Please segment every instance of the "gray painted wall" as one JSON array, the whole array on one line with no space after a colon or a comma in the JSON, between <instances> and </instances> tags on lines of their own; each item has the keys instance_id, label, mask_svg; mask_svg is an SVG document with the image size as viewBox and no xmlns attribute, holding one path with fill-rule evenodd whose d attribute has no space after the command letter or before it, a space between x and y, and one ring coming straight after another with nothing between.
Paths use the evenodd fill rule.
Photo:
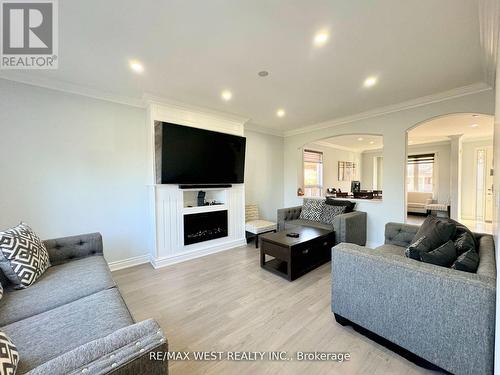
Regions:
<instances>
[{"instance_id":1,"label":"gray painted wall","mask_svg":"<svg viewBox=\"0 0 500 375\"><path fill-rule=\"evenodd\" d=\"M245 175L245 193L246 204L258 204L262 218L267 220L276 221L277 209L283 207L283 138L277 136L265 134L253 131L245 130L245 136L247 140Z\"/></svg>"},{"instance_id":2,"label":"gray painted wall","mask_svg":"<svg viewBox=\"0 0 500 375\"><path fill-rule=\"evenodd\" d=\"M147 254L147 175L145 110L26 85L0 79L0 168L2 179L0 186L0 229L17 224L21 220L29 223L42 238L51 238L89 232L102 232L105 244L105 256L109 262Z\"/></svg>"}]
</instances>

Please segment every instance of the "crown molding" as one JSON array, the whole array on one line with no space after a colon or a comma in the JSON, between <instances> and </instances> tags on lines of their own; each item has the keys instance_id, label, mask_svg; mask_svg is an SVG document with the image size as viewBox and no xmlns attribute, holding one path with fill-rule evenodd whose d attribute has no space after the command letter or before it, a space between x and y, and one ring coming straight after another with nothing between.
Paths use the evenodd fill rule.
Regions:
<instances>
[{"instance_id":1,"label":"crown molding","mask_svg":"<svg viewBox=\"0 0 500 375\"><path fill-rule=\"evenodd\" d=\"M288 137L325 129L362 120L385 115L401 111L419 107L448 100L482 92L492 90L492 87L483 82L479 82L471 85L464 86L443 92L425 96L396 104L382 107L352 115L331 120L284 132L284 136Z\"/></svg>"},{"instance_id":2,"label":"crown molding","mask_svg":"<svg viewBox=\"0 0 500 375\"><path fill-rule=\"evenodd\" d=\"M137 98L129 97L94 89L80 85L58 80L36 77L32 75L22 74L14 72L4 73L0 72L0 79L16 82L33 86L49 89L72 94L79 95L95 99L102 100L128 106L143 108L144 106L142 100Z\"/></svg>"},{"instance_id":3,"label":"crown molding","mask_svg":"<svg viewBox=\"0 0 500 375\"><path fill-rule=\"evenodd\" d=\"M142 106L147 107L151 105L157 105L172 108L176 110L184 111L189 112L195 112L199 114L203 114L210 117L222 118L239 123L244 124L249 121L249 118L241 116L231 113L193 105L171 99L163 97L157 96L147 93L145 93L142 98Z\"/></svg>"},{"instance_id":4,"label":"crown molding","mask_svg":"<svg viewBox=\"0 0 500 375\"><path fill-rule=\"evenodd\" d=\"M274 129L256 124L254 123L249 122L244 125L245 131L251 131L260 133L279 137L283 137L283 131L279 129Z\"/></svg>"},{"instance_id":5,"label":"crown molding","mask_svg":"<svg viewBox=\"0 0 500 375\"><path fill-rule=\"evenodd\" d=\"M311 144L324 147L340 150L357 153L363 153L361 152L363 151L352 148L345 146L335 145L330 143L323 140L318 140L320 141L316 141L309 143Z\"/></svg>"}]
</instances>

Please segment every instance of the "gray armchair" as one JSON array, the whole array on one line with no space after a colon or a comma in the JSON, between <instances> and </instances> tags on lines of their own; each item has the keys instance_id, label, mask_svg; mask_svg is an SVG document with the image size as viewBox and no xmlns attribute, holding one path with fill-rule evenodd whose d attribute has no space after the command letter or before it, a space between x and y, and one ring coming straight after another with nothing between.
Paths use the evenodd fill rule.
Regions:
<instances>
[{"instance_id":1,"label":"gray armchair","mask_svg":"<svg viewBox=\"0 0 500 375\"><path fill-rule=\"evenodd\" d=\"M358 211L354 211L349 213L339 215L334 219L333 228L335 232L335 244L346 242L353 243L364 246L366 243L367 216L365 212ZM323 223L316 221L300 219L302 205L288 208L278 209L277 215L278 231L286 230L298 226L309 226L318 228L331 229L332 225Z\"/></svg>"}]
</instances>

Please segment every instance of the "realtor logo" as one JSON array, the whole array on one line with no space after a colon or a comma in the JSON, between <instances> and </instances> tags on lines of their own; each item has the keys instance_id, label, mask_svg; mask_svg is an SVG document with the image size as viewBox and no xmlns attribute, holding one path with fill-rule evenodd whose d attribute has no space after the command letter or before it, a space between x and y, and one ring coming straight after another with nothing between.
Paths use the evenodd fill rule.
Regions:
<instances>
[{"instance_id":1,"label":"realtor logo","mask_svg":"<svg viewBox=\"0 0 500 375\"><path fill-rule=\"evenodd\" d=\"M57 0L32 0L28 1L12 0L0 0L0 16L1 24L0 69L57 69L58 55L58 33Z\"/></svg>"}]
</instances>

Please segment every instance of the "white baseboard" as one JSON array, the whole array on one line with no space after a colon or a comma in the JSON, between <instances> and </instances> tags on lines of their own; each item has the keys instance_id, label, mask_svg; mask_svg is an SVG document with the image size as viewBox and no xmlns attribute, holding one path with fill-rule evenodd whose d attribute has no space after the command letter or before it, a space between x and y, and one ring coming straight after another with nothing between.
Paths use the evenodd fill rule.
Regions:
<instances>
[{"instance_id":1,"label":"white baseboard","mask_svg":"<svg viewBox=\"0 0 500 375\"><path fill-rule=\"evenodd\" d=\"M108 263L109 267L111 271L115 271L135 266L146 263L148 263L150 260L149 254L146 254L142 255L125 259Z\"/></svg>"},{"instance_id":2,"label":"white baseboard","mask_svg":"<svg viewBox=\"0 0 500 375\"><path fill-rule=\"evenodd\" d=\"M151 258L151 263L155 269L178 263L201 257L220 252L232 249L236 247L245 246L247 241L243 238L241 239L214 246L201 250L192 251L187 253L173 255L173 256L158 258Z\"/></svg>"}]
</instances>

